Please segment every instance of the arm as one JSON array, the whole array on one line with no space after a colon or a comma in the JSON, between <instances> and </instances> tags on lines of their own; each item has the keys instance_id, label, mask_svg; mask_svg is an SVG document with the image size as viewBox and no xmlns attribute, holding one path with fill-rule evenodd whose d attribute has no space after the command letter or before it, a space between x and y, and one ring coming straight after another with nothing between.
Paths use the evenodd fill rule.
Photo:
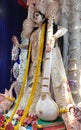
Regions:
<instances>
[{"instance_id":1,"label":"arm","mask_svg":"<svg viewBox=\"0 0 81 130\"><path fill-rule=\"evenodd\" d=\"M64 35L68 30L66 28L59 26L58 25L58 30L57 31L53 36L53 37L55 40L60 37Z\"/></svg>"},{"instance_id":2,"label":"arm","mask_svg":"<svg viewBox=\"0 0 81 130\"><path fill-rule=\"evenodd\" d=\"M53 49L55 41L60 37L64 35L67 31L67 29L63 27L59 26L57 31L53 36L51 33L51 36L49 40L49 43L47 45L47 49L45 50L50 51Z\"/></svg>"},{"instance_id":3,"label":"arm","mask_svg":"<svg viewBox=\"0 0 81 130\"><path fill-rule=\"evenodd\" d=\"M28 49L28 44L20 44L16 36L12 36L12 41L14 44L15 45L19 48L24 49Z\"/></svg>"}]
</instances>

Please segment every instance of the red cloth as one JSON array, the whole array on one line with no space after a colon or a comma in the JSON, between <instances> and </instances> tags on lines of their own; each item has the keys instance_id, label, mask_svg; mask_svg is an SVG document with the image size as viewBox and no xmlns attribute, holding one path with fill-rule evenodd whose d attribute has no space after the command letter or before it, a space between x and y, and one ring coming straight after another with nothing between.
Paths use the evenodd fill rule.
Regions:
<instances>
[{"instance_id":1,"label":"red cloth","mask_svg":"<svg viewBox=\"0 0 81 130\"><path fill-rule=\"evenodd\" d=\"M27 9L27 3L26 5L27 1L25 0L18 0L18 4L20 4L22 6Z\"/></svg>"},{"instance_id":2,"label":"red cloth","mask_svg":"<svg viewBox=\"0 0 81 130\"><path fill-rule=\"evenodd\" d=\"M66 129L64 124L56 126L52 126L45 128L39 128L37 129L37 126L35 121L32 125L33 130L67 130ZM68 130L69 130L69 129L68 128Z\"/></svg>"},{"instance_id":3,"label":"red cloth","mask_svg":"<svg viewBox=\"0 0 81 130\"><path fill-rule=\"evenodd\" d=\"M65 126L64 125L61 125L57 126L53 126L46 128L42 129L45 130L66 130Z\"/></svg>"},{"instance_id":4,"label":"red cloth","mask_svg":"<svg viewBox=\"0 0 81 130\"><path fill-rule=\"evenodd\" d=\"M23 115L24 110L19 109L17 112L18 115L21 116Z\"/></svg>"}]
</instances>

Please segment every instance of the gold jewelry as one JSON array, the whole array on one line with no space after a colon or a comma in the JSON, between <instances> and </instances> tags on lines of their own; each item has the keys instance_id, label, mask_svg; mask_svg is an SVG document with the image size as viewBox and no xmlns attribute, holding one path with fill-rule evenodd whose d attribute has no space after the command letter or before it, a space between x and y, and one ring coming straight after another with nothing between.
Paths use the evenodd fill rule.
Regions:
<instances>
[{"instance_id":1,"label":"gold jewelry","mask_svg":"<svg viewBox=\"0 0 81 130\"><path fill-rule=\"evenodd\" d=\"M9 96L6 96L6 99L12 102L16 99L14 97L10 98Z\"/></svg>"},{"instance_id":2,"label":"gold jewelry","mask_svg":"<svg viewBox=\"0 0 81 130\"><path fill-rule=\"evenodd\" d=\"M59 111L61 113L67 113L69 110L66 108L60 108Z\"/></svg>"},{"instance_id":3,"label":"gold jewelry","mask_svg":"<svg viewBox=\"0 0 81 130\"><path fill-rule=\"evenodd\" d=\"M41 125L37 125L38 130L39 129L42 129L44 127Z\"/></svg>"}]
</instances>

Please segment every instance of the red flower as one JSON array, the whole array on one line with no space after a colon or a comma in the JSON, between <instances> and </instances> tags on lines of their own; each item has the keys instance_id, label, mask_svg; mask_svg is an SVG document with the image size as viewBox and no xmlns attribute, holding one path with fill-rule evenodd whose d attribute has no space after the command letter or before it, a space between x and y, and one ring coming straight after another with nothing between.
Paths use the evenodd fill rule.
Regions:
<instances>
[{"instance_id":1,"label":"red flower","mask_svg":"<svg viewBox=\"0 0 81 130\"><path fill-rule=\"evenodd\" d=\"M16 121L20 121L20 120L22 116L18 116L16 119Z\"/></svg>"},{"instance_id":2,"label":"red flower","mask_svg":"<svg viewBox=\"0 0 81 130\"><path fill-rule=\"evenodd\" d=\"M20 117L21 116L23 115L23 110L18 110L17 113Z\"/></svg>"},{"instance_id":3,"label":"red flower","mask_svg":"<svg viewBox=\"0 0 81 130\"><path fill-rule=\"evenodd\" d=\"M9 122L6 127L6 130L14 130L14 127L11 122Z\"/></svg>"},{"instance_id":4,"label":"red flower","mask_svg":"<svg viewBox=\"0 0 81 130\"><path fill-rule=\"evenodd\" d=\"M1 113L0 115L0 127L3 126L5 119L5 118Z\"/></svg>"},{"instance_id":5,"label":"red flower","mask_svg":"<svg viewBox=\"0 0 81 130\"><path fill-rule=\"evenodd\" d=\"M0 115L0 122L1 120L5 121L5 117L1 114Z\"/></svg>"}]
</instances>

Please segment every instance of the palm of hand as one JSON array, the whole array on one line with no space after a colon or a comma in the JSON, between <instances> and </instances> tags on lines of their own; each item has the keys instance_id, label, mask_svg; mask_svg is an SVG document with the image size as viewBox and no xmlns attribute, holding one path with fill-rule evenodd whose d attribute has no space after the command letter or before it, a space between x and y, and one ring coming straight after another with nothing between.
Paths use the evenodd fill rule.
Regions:
<instances>
[{"instance_id":1,"label":"palm of hand","mask_svg":"<svg viewBox=\"0 0 81 130\"><path fill-rule=\"evenodd\" d=\"M11 41L12 39L13 44L16 45L18 44L18 41L16 36L12 36Z\"/></svg>"},{"instance_id":2,"label":"palm of hand","mask_svg":"<svg viewBox=\"0 0 81 130\"><path fill-rule=\"evenodd\" d=\"M52 37L50 40L50 44L49 42L46 46L46 51L49 52L52 50L53 50L54 45L55 43L55 39Z\"/></svg>"},{"instance_id":3,"label":"palm of hand","mask_svg":"<svg viewBox=\"0 0 81 130\"><path fill-rule=\"evenodd\" d=\"M81 107L76 105L70 104L72 105L68 105L69 110L70 114L74 116L74 117L77 121L81 122Z\"/></svg>"}]
</instances>

